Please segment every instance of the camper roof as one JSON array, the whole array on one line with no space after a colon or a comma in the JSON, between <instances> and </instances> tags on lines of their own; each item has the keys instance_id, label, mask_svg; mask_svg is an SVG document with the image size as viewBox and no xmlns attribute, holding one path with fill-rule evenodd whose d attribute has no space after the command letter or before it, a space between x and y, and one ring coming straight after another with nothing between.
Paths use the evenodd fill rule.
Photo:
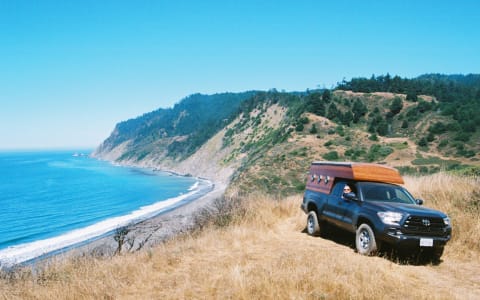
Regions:
<instances>
[{"instance_id":1,"label":"camper roof","mask_svg":"<svg viewBox=\"0 0 480 300\"><path fill-rule=\"evenodd\" d=\"M360 181L372 181L393 183L400 184L404 184L404 181L397 169L383 165L370 163L344 162L316 161L312 163L310 174L312 175L321 176L328 176L332 178L342 178Z\"/></svg>"}]
</instances>

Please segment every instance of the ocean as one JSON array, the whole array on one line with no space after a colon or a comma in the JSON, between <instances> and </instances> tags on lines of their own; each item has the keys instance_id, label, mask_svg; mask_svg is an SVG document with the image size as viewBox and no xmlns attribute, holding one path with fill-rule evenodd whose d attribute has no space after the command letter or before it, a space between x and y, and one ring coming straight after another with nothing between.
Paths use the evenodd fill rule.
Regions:
<instances>
[{"instance_id":1,"label":"ocean","mask_svg":"<svg viewBox=\"0 0 480 300\"><path fill-rule=\"evenodd\" d=\"M90 158L87 152L61 151L38 151L34 152L0 152L0 267L9 266L28 261L49 253L61 250L112 232L117 228L143 220L207 193L212 187L210 182L191 177L178 176L169 173L134 167L117 166L107 162Z\"/></svg>"}]
</instances>

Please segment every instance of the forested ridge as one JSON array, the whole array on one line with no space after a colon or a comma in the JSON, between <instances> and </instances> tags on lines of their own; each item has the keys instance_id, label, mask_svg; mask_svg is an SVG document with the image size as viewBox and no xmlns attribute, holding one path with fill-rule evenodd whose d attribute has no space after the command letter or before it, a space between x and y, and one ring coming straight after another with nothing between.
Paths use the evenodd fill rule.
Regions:
<instances>
[{"instance_id":1,"label":"forested ridge","mask_svg":"<svg viewBox=\"0 0 480 300\"><path fill-rule=\"evenodd\" d=\"M167 138L168 142L162 147L168 147L164 149L171 158L183 158L191 154L207 140L232 120L243 100L250 98L256 92L248 91L241 93L222 93L211 95L193 94L183 99L171 108L162 108L145 114L139 117L118 123L112 133L97 150L102 151L108 151L124 142L129 141L128 151L124 153L123 158L135 157L140 159L151 151L154 151L160 140Z\"/></svg>"},{"instance_id":2,"label":"forested ridge","mask_svg":"<svg viewBox=\"0 0 480 300\"><path fill-rule=\"evenodd\" d=\"M121 156L115 158L119 161L140 162L147 157L181 161L193 154L215 134L224 128L223 147L231 147L231 153L224 163L243 157L239 173L251 169L254 165L264 164L266 169L291 168L293 172L300 172L311 159L364 161L371 162L385 162L396 165L404 172L434 172L443 169L454 169L467 165L478 165L480 148L480 74L452 75L428 74L410 79L387 75L357 78L339 83L334 89L307 90L303 92L257 91L208 95L194 94L184 99L171 108L157 110L118 124L112 134L97 150L100 156L125 143ZM282 121L273 125L264 120L268 109L273 106L283 107ZM288 183L289 189L302 188L302 179L292 177ZM265 180L269 181L276 177L265 175ZM281 165L289 161L289 166Z\"/></svg>"},{"instance_id":3,"label":"forested ridge","mask_svg":"<svg viewBox=\"0 0 480 300\"><path fill-rule=\"evenodd\" d=\"M388 92L400 94L406 94L406 100L414 102L418 100L418 95L429 95L434 97L436 101L433 106L426 105L425 109L432 109L439 110L442 115L452 117L456 122L453 123L452 130L461 130L467 132L475 132L480 126L480 83L480 75L476 74L460 75L425 74L413 79L403 79L397 76L392 77L387 74L386 76L373 76L369 79L363 78L355 78L348 82L343 82L337 86L337 89L368 93L373 92Z\"/></svg>"}]
</instances>

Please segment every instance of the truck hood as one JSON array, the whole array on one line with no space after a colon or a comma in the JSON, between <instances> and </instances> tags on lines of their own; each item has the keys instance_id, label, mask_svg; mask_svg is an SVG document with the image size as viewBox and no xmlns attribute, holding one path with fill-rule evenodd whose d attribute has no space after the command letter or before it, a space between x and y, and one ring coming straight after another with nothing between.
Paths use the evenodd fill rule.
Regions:
<instances>
[{"instance_id":1,"label":"truck hood","mask_svg":"<svg viewBox=\"0 0 480 300\"><path fill-rule=\"evenodd\" d=\"M378 211L391 211L396 212L405 213L409 215L425 216L434 217L439 217L444 218L448 216L439 211L418 205L414 204L393 203L385 202L365 202L369 205L376 207Z\"/></svg>"}]
</instances>

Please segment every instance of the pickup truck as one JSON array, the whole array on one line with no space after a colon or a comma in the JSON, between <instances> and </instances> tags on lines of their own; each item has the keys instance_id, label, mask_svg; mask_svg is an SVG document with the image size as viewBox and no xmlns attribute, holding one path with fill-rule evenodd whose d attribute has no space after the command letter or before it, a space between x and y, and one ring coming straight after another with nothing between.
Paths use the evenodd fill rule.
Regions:
<instances>
[{"instance_id":1,"label":"pickup truck","mask_svg":"<svg viewBox=\"0 0 480 300\"><path fill-rule=\"evenodd\" d=\"M445 213L421 206L424 200L416 199L405 189L401 186L404 182L398 171L385 165L348 162L312 162L301 207L307 215L307 233L311 235L321 235L325 234L329 224L355 234L355 246L358 253L365 255L373 255L385 244L391 245L396 249L413 253L426 253L427 257L433 261L440 261L445 245L450 239L452 230L449 217ZM352 191L343 192L346 186Z\"/></svg>"}]
</instances>

